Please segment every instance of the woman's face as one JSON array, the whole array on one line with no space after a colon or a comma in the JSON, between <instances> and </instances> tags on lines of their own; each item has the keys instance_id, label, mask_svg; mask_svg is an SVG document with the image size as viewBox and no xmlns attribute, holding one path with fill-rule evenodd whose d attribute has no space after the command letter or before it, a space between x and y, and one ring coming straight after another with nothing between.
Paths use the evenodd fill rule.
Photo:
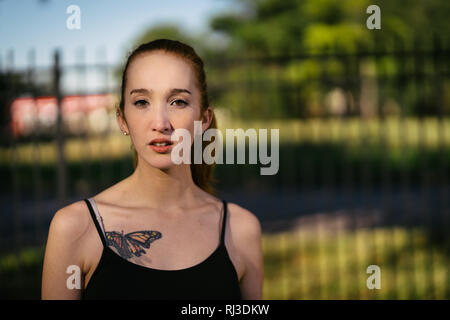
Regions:
<instances>
[{"instance_id":1,"label":"woman's face","mask_svg":"<svg viewBox=\"0 0 450 320\"><path fill-rule=\"evenodd\" d=\"M166 169L174 165L171 159L171 151L177 142L174 142L170 151L163 153L155 151L149 144L153 139L164 138L170 140L175 129L184 128L190 132L192 145L194 137L194 120L202 120L202 132L208 128L212 118L212 113L210 108L201 115L201 96L196 84L195 74L190 64L183 59L172 54L159 51L138 55L128 66L124 97L124 108L126 123L120 116L116 117L122 131L128 132L139 157L139 163L143 160L155 167L162 169Z\"/></svg>"}]
</instances>

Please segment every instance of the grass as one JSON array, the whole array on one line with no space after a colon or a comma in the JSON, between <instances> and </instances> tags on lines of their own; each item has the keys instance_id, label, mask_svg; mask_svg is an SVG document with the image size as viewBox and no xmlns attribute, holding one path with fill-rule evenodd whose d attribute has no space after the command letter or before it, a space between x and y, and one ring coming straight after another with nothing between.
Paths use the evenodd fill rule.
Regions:
<instances>
[{"instance_id":1,"label":"grass","mask_svg":"<svg viewBox=\"0 0 450 320\"><path fill-rule=\"evenodd\" d=\"M351 232L332 233L328 234L320 231L307 231L287 232L264 236L263 240L265 272L264 289L264 299L449 299L448 268L450 261L444 250L429 245L424 232L419 229L408 230L399 228L389 229L380 228L372 230L362 229ZM379 265L381 272L381 289L369 290L366 285L367 278L371 275L365 272L369 265Z\"/></svg>"},{"instance_id":2,"label":"grass","mask_svg":"<svg viewBox=\"0 0 450 320\"><path fill-rule=\"evenodd\" d=\"M363 229L338 233L325 232L321 230L294 231L263 235L264 274L263 299L449 299L448 268L450 264L449 257L442 248L431 246L422 230L396 228L390 229L380 228L371 230ZM0 297L12 299L23 298L40 299L41 271L44 251L43 247L24 249L17 253L4 254L0 256ZM366 286L366 280L370 275L366 273L367 266L377 264L381 270L381 289L369 290Z\"/></svg>"}]
</instances>

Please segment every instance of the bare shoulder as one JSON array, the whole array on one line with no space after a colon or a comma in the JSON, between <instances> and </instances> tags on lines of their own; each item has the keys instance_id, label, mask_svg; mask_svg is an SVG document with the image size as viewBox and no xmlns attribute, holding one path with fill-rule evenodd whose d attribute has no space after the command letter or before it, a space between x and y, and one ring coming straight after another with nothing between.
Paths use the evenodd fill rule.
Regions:
<instances>
[{"instance_id":1,"label":"bare shoulder","mask_svg":"<svg viewBox=\"0 0 450 320\"><path fill-rule=\"evenodd\" d=\"M239 278L242 296L245 299L261 299L262 295L263 275L264 274L262 246L262 233L260 221L255 214L244 208L234 203L229 203L230 223L234 240L236 247L238 265L238 269L240 274Z\"/></svg>"},{"instance_id":2,"label":"bare shoulder","mask_svg":"<svg viewBox=\"0 0 450 320\"><path fill-rule=\"evenodd\" d=\"M90 218L88 208L86 204L83 200L80 200L64 207L58 210L54 215L51 221L50 228L50 232L57 236L64 236L64 238L74 240L72 241L78 240L87 232L90 226Z\"/></svg>"},{"instance_id":3,"label":"bare shoulder","mask_svg":"<svg viewBox=\"0 0 450 320\"><path fill-rule=\"evenodd\" d=\"M228 203L228 210L230 217L230 224L235 233L239 238L248 240L252 239L258 241L260 241L262 231L260 222L256 215L247 209L237 204L233 203Z\"/></svg>"},{"instance_id":4,"label":"bare shoulder","mask_svg":"<svg viewBox=\"0 0 450 320\"><path fill-rule=\"evenodd\" d=\"M78 266L86 273L86 268L84 251L87 246L86 235L90 229L88 208L83 201L78 201L58 210L54 215L51 221L47 239L43 266L42 279L42 295L43 299L80 299L80 290L67 290L66 281L66 271L69 266Z\"/></svg>"}]
</instances>

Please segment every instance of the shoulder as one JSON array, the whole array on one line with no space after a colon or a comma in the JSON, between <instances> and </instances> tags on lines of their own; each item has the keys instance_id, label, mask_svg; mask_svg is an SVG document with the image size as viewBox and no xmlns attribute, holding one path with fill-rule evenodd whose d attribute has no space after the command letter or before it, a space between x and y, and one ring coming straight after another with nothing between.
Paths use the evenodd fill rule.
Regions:
<instances>
[{"instance_id":1,"label":"shoulder","mask_svg":"<svg viewBox=\"0 0 450 320\"><path fill-rule=\"evenodd\" d=\"M254 213L234 203L229 203L230 223L233 241L236 249L236 261L241 261L237 264L243 266L237 269L242 271L239 279L242 295L244 299L261 299L262 295L263 271L262 234L261 225L259 220Z\"/></svg>"},{"instance_id":2,"label":"shoulder","mask_svg":"<svg viewBox=\"0 0 450 320\"><path fill-rule=\"evenodd\" d=\"M67 290L66 284L67 268L70 266L79 266L85 275L87 269L85 251L88 247L87 234L90 229L88 209L84 201L78 201L56 211L51 221L47 239L42 272L42 297L45 299L75 299L80 298L80 290Z\"/></svg>"},{"instance_id":3,"label":"shoulder","mask_svg":"<svg viewBox=\"0 0 450 320\"><path fill-rule=\"evenodd\" d=\"M80 200L64 207L56 211L51 221L49 233L50 233L54 236L60 237L64 237L64 239L69 239L73 241L81 238L83 234L87 232L90 226L90 217L89 213L88 208L84 200Z\"/></svg>"},{"instance_id":4,"label":"shoulder","mask_svg":"<svg viewBox=\"0 0 450 320\"><path fill-rule=\"evenodd\" d=\"M261 241L261 225L259 220L256 215L247 209L240 206L240 205L233 203L228 203L228 209L230 224L234 234L245 243L245 241Z\"/></svg>"}]
</instances>

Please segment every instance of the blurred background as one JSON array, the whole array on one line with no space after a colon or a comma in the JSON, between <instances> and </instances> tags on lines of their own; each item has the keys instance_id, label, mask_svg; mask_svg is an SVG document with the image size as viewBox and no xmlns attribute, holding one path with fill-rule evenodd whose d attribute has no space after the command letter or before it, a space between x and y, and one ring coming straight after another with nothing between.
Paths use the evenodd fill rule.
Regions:
<instances>
[{"instance_id":1,"label":"blurred background","mask_svg":"<svg viewBox=\"0 0 450 320\"><path fill-rule=\"evenodd\" d=\"M59 208L97 193L131 174L133 169L129 137L121 135L115 119L121 73L127 53L139 43L163 37L182 41L192 45L205 61L210 98L223 133L226 128L280 128L280 167L277 175L260 176L260 164L216 165L218 196L241 205L258 215L263 229L264 277L263 299L449 299L450 212L449 193L450 135L449 22L450 2L443 0L381 1L361 0L278 0L108 1L0 0L0 105L1 115L0 178L0 297L39 299L43 256L50 219ZM366 8L373 3L381 8L381 29L368 30ZM381 272L381 289L367 289L368 265L379 265ZM66 24L71 14L65 11L72 4L80 8L80 29L69 29Z\"/></svg>"}]
</instances>

